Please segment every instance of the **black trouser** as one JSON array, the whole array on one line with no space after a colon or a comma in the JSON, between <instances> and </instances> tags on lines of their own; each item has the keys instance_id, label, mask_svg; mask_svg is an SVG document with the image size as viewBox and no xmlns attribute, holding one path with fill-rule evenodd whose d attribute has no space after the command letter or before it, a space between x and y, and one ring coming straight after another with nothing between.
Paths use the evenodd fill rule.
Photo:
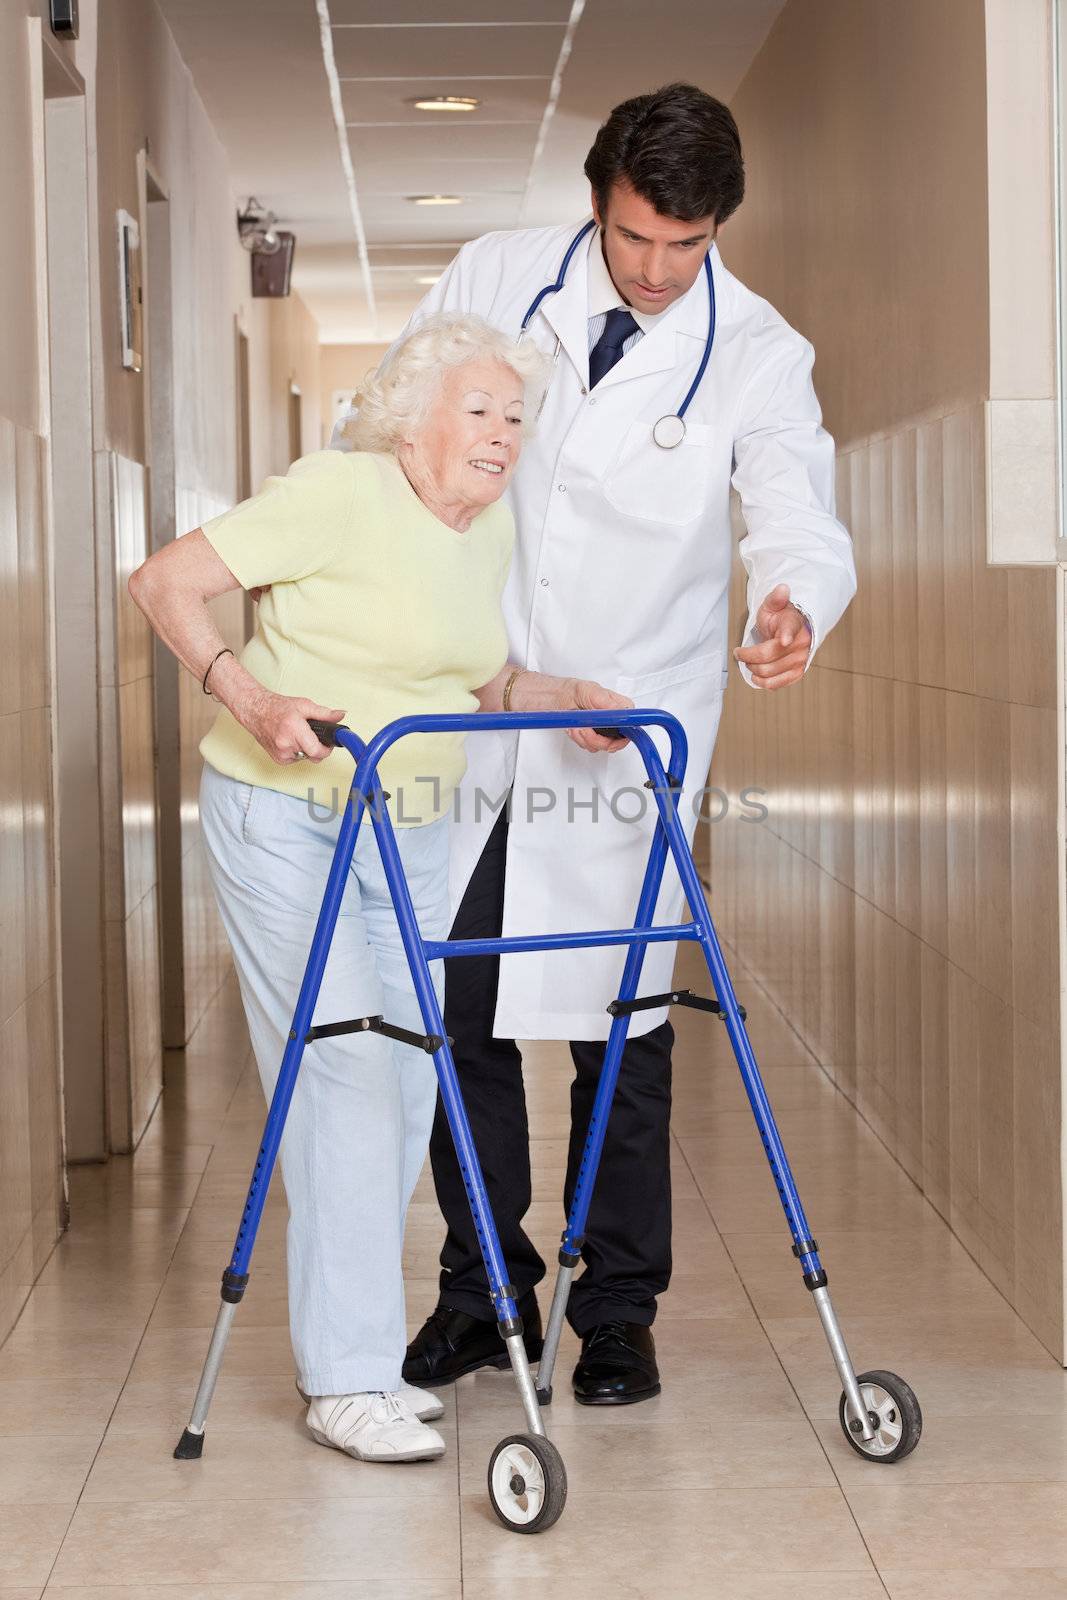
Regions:
<instances>
[{"instance_id":1,"label":"black trouser","mask_svg":"<svg viewBox=\"0 0 1067 1600\"><path fill-rule=\"evenodd\" d=\"M671 1209L669 1139L673 1030L668 1022L626 1043L581 1254L586 1268L573 1285L567 1319L580 1335L599 1322L621 1319L650 1326L656 1314L656 1296L666 1290L671 1272ZM451 958L446 964L445 1024L455 1043L453 1053L508 1272L521 1297L545 1276L545 1263L521 1227L531 1200L529 1137L520 1052L515 1041L492 1037L497 995L499 956ZM491 1321L486 1276L449 1128L439 1099L431 1143L432 1166L438 1199L449 1229L441 1255L440 1303ZM501 937L507 831L506 809L497 821L472 876L452 929L453 938ZM603 1042L572 1042L571 1132L564 1202L569 1209L605 1049Z\"/></svg>"}]
</instances>

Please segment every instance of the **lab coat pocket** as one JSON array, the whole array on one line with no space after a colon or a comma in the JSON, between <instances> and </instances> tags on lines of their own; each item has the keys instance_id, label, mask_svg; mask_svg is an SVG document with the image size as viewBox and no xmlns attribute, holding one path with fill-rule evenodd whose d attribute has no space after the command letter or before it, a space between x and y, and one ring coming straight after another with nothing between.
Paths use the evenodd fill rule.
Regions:
<instances>
[{"instance_id":1,"label":"lab coat pocket","mask_svg":"<svg viewBox=\"0 0 1067 1600\"><path fill-rule=\"evenodd\" d=\"M665 669L636 676L618 676L613 685L619 693L627 695L640 707L659 707L661 702L658 697L667 691L667 700L678 698L670 693L676 687L702 678L715 693L721 693L725 685L727 670L724 666L723 651L719 649Z\"/></svg>"},{"instance_id":2,"label":"lab coat pocket","mask_svg":"<svg viewBox=\"0 0 1067 1600\"><path fill-rule=\"evenodd\" d=\"M706 425L688 424L683 441L674 449L663 449L652 440L652 423L642 420L630 425L617 455L606 473L603 487L605 498L618 513L659 525L684 526L701 516L709 496L714 430Z\"/></svg>"}]
</instances>

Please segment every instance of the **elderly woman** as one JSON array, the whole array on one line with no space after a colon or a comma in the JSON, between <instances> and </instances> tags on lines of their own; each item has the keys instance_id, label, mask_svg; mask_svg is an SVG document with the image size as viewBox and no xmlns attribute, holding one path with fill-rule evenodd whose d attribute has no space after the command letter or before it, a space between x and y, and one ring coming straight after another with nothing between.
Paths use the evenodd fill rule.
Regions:
<instances>
[{"instance_id":1,"label":"elderly woman","mask_svg":"<svg viewBox=\"0 0 1067 1600\"><path fill-rule=\"evenodd\" d=\"M612 708L632 703L598 685L509 670L500 599L514 541L512 516L501 501L523 445L523 383L541 377L542 357L475 318L444 315L424 321L364 384L350 455L326 451L303 458L251 499L157 552L132 576L129 591L160 637L223 705L202 749L201 824L217 897L232 950L264 1091L272 1094L352 773L350 757L320 745L307 719L346 720L364 739L402 714L501 709L504 686L515 684L510 709ZM287 1250L291 1334L312 1437L361 1460L410 1462L443 1454L441 1435L426 1425L443 1411L435 1397L401 1383L405 1326L401 1255L406 1209L427 1151L437 1089L431 1059L377 1034L318 1041L304 1059L280 1151L289 1209ZM380 1013L418 1032L422 1025L373 832L362 829L319 1000L319 1018ZM381 763L408 885L424 937L447 936L448 810L465 762L461 737L437 735L400 740ZM254 634L239 660L223 646L205 602L237 587L264 589Z\"/></svg>"}]
</instances>

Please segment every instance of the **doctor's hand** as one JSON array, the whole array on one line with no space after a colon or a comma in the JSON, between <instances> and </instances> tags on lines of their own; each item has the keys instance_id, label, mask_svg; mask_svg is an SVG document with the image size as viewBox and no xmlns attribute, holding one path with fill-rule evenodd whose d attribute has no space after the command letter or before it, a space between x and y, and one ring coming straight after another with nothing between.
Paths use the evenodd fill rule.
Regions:
<instances>
[{"instance_id":1,"label":"doctor's hand","mask_svg":"<svg viewBox=\"0 0 1067 1600\"><path fill-rule=\"evenodd\" d=\"M568 710L572 709L605 711L633 709L634 701L591 680L564 679L557 709ZM609 740L598 735L590 728L567 729L569 738L585 751L598 753L602 752L613 753L627 747L628 739Z\"/></svg>"},{"instance_id":2,"label":"doctor's hand","mask_svg":"<svg viewBox=\"0 0 1067 1600\"><path fill-rule=\"evenodd\" d=\"M755 626L761 637L761 642L753 646L735 648L733 658L750 669L755 686L766 689L779 689L794 683L803 676L812 642L812 636L805 617L789 600L789 586L783 583L776 586L758 609Z\"/></svg>"}]
</instances>

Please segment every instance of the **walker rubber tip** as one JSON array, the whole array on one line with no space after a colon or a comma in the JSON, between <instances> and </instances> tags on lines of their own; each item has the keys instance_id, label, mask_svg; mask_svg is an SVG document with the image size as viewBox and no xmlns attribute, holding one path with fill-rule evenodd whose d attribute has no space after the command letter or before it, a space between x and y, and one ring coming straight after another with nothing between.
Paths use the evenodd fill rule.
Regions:
<instances>
[{"instance_id":1,"label":"walker rubber tip","mask_svg":"<svg viewBox=\"0 0 1067 1600\"><path fill-rule=\"evenodd\" d=\"M174 1458L181 1460L199 1459L202 1455L205 1437L203 1432L195 1433L187 1428L183 1433L181 1438L173 1453Z\"/></svg>"},{"instance_id":2,"label":"walker rubber tip","mask_svg":"<svg viewBox=\"0 0 1067 1600\"><path fill-rule=\"evenodd\" d=\"M536 1396L538 1401L541 1406L547 1406L552 1403L553 1389L550 1384L547 1388L539 1387L536 1388Z\"/></svg>"}]
</instances>

